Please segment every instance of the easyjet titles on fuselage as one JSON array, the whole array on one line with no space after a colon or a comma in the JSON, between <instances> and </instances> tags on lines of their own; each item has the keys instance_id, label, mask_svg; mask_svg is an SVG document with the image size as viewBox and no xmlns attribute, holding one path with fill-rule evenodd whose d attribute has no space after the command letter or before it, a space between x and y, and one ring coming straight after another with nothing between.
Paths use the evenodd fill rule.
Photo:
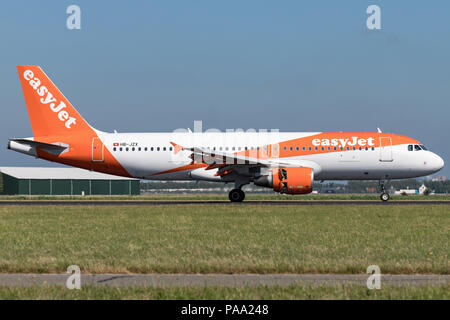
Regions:
<instances>
[{"instance_id":1,"label":"easyjet titles on fuselage","mask_svg":"<svg viewBox=\"0 0 450 320\"><path fill-rule=\"evenodd\" d=\"M375 146L374 142L375 138L369 137L371 138L360 138L356 136L349 138L336 138L330 139L326 138L318 139L313 139L311 143L315 146L338 146L342 147L351 146L359 146L363 147L366 146Z\"/></svg>"}]
</instances>

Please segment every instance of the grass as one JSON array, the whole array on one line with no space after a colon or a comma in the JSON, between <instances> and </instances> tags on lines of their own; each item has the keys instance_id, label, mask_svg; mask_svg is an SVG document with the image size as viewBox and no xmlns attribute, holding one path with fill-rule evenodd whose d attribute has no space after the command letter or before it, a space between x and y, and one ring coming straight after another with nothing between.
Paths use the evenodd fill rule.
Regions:
<instances>
[{"instance_id":1,"label":"grass","mask_svg":"<svg viewBox=\"0 0 450 320\"><path fill-rule=\"evenodd\" d=\"M0 272L9 273L15 272L64 273L69 265L77 264L83 273L327 273L364 273L369 265L379 265L383 273L403 274L420 273L449 274L450 207L445 205L379 206L285 206L176 205L172 206L53 206L0 206Z\"/></svg>"},{"instance_id":2,"label":"grass","mask_svg":"<svg viewBox=\"0 0 450 320\"><path fill-rule=\"evenodd\" d=\"M58 196L38 195L30 196L26 195L8 196L0 196L0 200L110 200L108 201L133 200L191 200L195 201L220 200L228 201L228 193L218 193L181 194L183 193L169 194L165 194L158 194L134 196L123 195L117 196ZM296 196L271 193L266 194L246 193L246 201L251 200L256 200L260 201L269 200L277 200L288 201L295 200L299 201L304 200L380 200L378 194L321 194L299 195ZM400 200L441 200L450 201L450 195L445 195L411 195L407 196L397 195L391 195L391 199L395 201Z\"/></svg>"},{"instance_id":3,"label":"grass","mask_svg":"<svg viewBox=\"0 0 450 320\"><path fill-rule=\"evenodd\" d=\"M320 286L314 287L292 286L284 287L276 286L244 287L181 287L163 288L129 287L84 286L79 290L69 290L61 286L19 288L15 287L0 287L0 300L25 299L139 299L163 300L174 299L184 299L201 300L206 299L223 300L236 299L240 300L259 299L269 300L286 299L365 299L422 299L450 299L450 286L424 287L383 287L379 290L369 290L363 286L351 285L338 285L336 286Z\"/></svg>"}]
</instances>

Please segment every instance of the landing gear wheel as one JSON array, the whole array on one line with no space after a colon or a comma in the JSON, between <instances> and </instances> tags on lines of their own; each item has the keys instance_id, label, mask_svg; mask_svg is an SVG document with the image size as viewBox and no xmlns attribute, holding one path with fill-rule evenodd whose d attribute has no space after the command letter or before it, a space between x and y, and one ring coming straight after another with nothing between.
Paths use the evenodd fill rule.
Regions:
<instances>
[{"instance_id":1,"label":"landing gear wheel","mask_svg":"<svg viewBox=\"0 0 450 320\"><path fill-rule=\"evenodd\" d=\"M229 198L231 202L241 202L243 201L245 197L245 193L240 189L234 189L229 192Z\"/></svg>"},{"instance_id":2,"label":"landing gear wheel","mask_svg":"<svg viewBox=\"0 0 450 320\"><path fill-rule=\"evenodd\" d=\"M386 192L385 187L386 180L381 180L380 179L379 184L381 188L382 194L381 192L380 198L383 202L387 202L390 198L390 195Z\"/></svg>"},{"instance_id":3,"label":"landing gear wheel","mask_svg":"<svg viewBox=\"0 0 450 320\"><path fill-rule=\"evenodd\" d=\"M380 199L385 202L389 200L390 199L390 195L388 193L384 192L380 195Z\"/></svg>"}]
</instances>

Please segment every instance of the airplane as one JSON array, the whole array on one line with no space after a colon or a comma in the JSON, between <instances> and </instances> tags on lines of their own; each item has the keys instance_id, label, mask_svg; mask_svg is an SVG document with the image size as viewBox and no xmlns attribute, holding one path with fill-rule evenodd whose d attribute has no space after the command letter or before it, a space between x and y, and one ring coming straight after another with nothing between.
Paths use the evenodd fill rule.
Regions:
<instances>
[{"instance_id":1,"label":"airplane","mask_svg":"<svg viewBox=\"0 0 450 320\"><path fill-rule=\"evenodd\" d=\"M108 133L100 131L89 125L46 75L39 66L21 65L17 67L34 137L9 139L8 149L50 161L94 171L121 176L150 180L201 180L234 183L234 189L229 192L230 202L242 202L245 196L242 186L252 183L258 186L270 188L279 193L292 195L312 193L313 181L336 180L378 180L381 190L380 200L388 201L390 197L384 184L391 179L401 179L425 176L439 171L444 165L443 158L428 150L421 142L407 136L381 132L338 132L194 132L190 131L165 133Z\"/></svg>"}]
</instances>

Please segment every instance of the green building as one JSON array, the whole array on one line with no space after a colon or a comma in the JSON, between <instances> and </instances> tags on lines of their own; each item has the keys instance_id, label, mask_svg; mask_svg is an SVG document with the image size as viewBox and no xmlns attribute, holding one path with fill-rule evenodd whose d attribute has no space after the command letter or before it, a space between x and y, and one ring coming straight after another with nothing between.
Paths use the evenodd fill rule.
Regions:
<instances>
[{"instance_id":1,"label":"green building","mask_svg":"<svg viewBox=\"0 0 450 320\"><path fill-rule=\"evenodd\" d=\"M5 195L105 195L140 195L140 181L137 179L133 179L116 176L75 168L54 168L32 167L0 167L0 192Z\"/></svg>"}]
</instances>

